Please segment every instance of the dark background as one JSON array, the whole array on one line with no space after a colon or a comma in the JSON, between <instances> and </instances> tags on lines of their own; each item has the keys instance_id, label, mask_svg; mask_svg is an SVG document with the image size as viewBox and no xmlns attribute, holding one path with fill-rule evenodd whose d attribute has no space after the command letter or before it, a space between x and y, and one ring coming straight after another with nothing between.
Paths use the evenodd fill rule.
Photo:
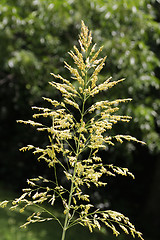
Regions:
<instances>
[{"instance_id":1,"label":"dark background","mask_svg":"<svg viewBox=\"0 0 160 240\"><path fill-rule=\"evenodd\" d=\"M110 0L106 1L102 0L69 0L1 0L0 5L0 184L9 190L19 192L26 183L26 179L38 175L49 175L48 168L42 163L38 163L31 153L21 153L18 149L28 144L39 146L45 145L47 141L43 134L37 134L33 128L17 124L16 120L20 119L27 120L32 118L31 106L44 106L41 96L56 98L58 93L47 84L52 80L49 72L59 73L69 79L63 64L63 60L71 61L67 53L77 41L82 19L91 31L92 29L93 39L99 47L104 46L102 56L107 55L106 65L100 76L104 80L110 75L115 81L125 76L126 80L112 90L100 96L100 98L114 99L132 97L133 101L121 106L120 112L131 115L134 119L128 124L114 128L115 133L128 133L146 142L146 146L130 143L125 143L101 153L104 160L130 169L136 177L135 181L121 177L109 180L108 188L91 193L97 204L103 204L110 208L121 212L130 217L140 231L144 232L144 237L151 240L160 240L160 235L159 231L160 225L160 140L159 136L160 132L160 44L160 2L153 0L125 0Z\"/></svg>"}]
</instances>

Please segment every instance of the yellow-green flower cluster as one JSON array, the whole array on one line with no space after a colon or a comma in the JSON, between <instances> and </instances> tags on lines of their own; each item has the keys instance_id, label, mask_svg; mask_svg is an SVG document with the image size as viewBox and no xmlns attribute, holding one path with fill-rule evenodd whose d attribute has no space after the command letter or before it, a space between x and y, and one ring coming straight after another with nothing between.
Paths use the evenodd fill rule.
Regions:
<instances>
[{"instance_id":1,"label":"yellow-green flower cluster","mask_svg":"<svg viewBox=\"0 0 160 240\"><path fill-rule=\"evenodd\" d=\"M18 122L31 125L37 128L38 131L46 131L49 139L49 144L44 148L36 147L29 145L20 149L21 151L32 150L34 154L38 154L37 161L44 160L49 166L54 168L54 179L51 181L40 176L37 178L27 180L29 188L23 190L24 192L21 197L14 200L10 209L13 210L17 208L21 205L20 212L24 211L27 206L36 205L40 210L34 213L29 217L23 227L25 227L30 223L52 220L57 220L63 229L62 238L61 240L65 240L65 234L67 229L77 224L88 226L91 232L94 227L100 229L102 223L111 228L116 237L120 234L116 227L117 225L127 234L131 233L133 237L136 235L142 239L141 233L135 230L135 227L130 223L129 219L120 213L107 210L94 210L89 195L83 192L86 185L89 189L93 184L97 187L105 187L108 182L102 181L102 176L115 176L117 174L134 177L127 168L123 168L106 163L104 164L98 153L101 148L104 149L109 145L114 145L116 140L122 144L124 140L144 143L129 135L124 135L118 134L114 136L109 135L109 131L113 126L119 122L130 122L131 116L122 116L115 113L119 110L119 104L132 100L130 98L124 99L117 99L113 101L106 100L93 102L93 98L102 91L107 91L125 79L112 81L111 76L101 84L99 82L99 74L105 63L106 57L98 58L102 50L101 46L96 52L96 44L92 45L92 37L91 33L82 21L81 32L79 36L79 40L80 50L75 45L69 53L74 62L74 66L70 66L66 61L65 66L70 72L72 81L66 79L59 75L51 74L55 79L49 84L61 93L62 101L53 100L49 98L42 98L50 104L50 108L36 107L32 109L39 112L32 115L34 119L41 118L50 118L50 126L31 120L25 121L19 120ZM64 209L65 219L64 224L54 215L54 211L49 211L42 205L44 202L53 206L58 198L61 199ZM60 178L57 174L57 163L62 169L63 173L70 185L70 190L60 184ZM51 217L43 219L42 212L48 213ZM9 201L3 201L0 206L5 207Z\"/></svg>"}]
</instances>

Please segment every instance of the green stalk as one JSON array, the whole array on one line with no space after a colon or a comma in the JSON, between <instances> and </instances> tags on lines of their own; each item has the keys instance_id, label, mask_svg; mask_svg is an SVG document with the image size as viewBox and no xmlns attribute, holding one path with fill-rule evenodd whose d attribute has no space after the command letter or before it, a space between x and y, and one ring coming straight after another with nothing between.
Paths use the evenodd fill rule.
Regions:
<instances>
[{"instance_id":1,"label":"green stalk","mask_svg":"<svg viewBox=\"0 0 160 240\"><path fill-rule=\"evenodd\" d=\"M65 240L66 231L68 227L69 223L69 214L70 208L72 197L72 196L74 189L74 181L76 173L76 163L75 163L73 176L71 186L69 197L68 204L68 210L65 217L65 220L63 229L62 236L61 240ZM80 135L79 138L77 149L77 158L78 160L79 149L80 139ZM82 114L82 120L83 118L83 112Z\"/></svg>"},{"instance_id":2,"label":"green stalk","mask_svg":"<svg viewBox=\"0 0 160 240\"><path fill-rule=\"evenodd\" d=\"M68 210L66 214L65 219L63 230L61 240L65 240L65 237L69 222L68 219L69 221L69 214L70 208L72 197L72 196L74 189L74 180L76 173L76 163L75 163L73 176L71 186L69 197L68 204ZM85 100L85 96L84 99L82 109L81 118L83 121L84 108ZM80 139L80 135L79 138L77 149L77 158L78 160L79 149Z\"/></svg>"},{"instance_id":3,"label":"green stalk","mask_svg":"<svg viewBox=\"0 0 160 240\"><path fill-rule=\"evenodd\" d=\"M74 180L76 172L76 164L75 164L73 176L71 187L70 192L68 203L68 210L66 214L64 225L63 229L62 236L61 240L65 240L65 236L68 225L69 214L70 208L72 197L73 192L74 188L73 184L74 186Z\"/></svg>"},{"instance_id":4,"label":"green stalk","mask_svg":"<svg viewBox=\"0 0 160 240\"><path fill-rule=\"evenodd\" d=\"M70 208L72 197L72 196L74 189L74 180L76 173L76 163L75 163L73 176L71 186L69 197L68 204L68 210L66 214L64 224L61 240L65 240L66 231L67 231L69 223L69 214ZM84 107L86 99L86 94L84 94L83 105L82 104L81 120L83 120L84 114ZM79 134L79 139L77 147L77 152L76 154L78 160L79 150L80 140L80 136ZM85 80L85 84L86 86L87 79L87 75L86 73Z\"/></svg>"}]
</instances>

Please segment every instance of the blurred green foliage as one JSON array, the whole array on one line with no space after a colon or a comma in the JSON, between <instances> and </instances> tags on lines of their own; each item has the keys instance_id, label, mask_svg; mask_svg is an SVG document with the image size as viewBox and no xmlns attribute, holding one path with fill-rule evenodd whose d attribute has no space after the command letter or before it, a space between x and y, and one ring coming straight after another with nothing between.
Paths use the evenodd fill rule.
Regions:
<instances>
[{"instance_id":1,"label":"blurred green foliage","mask_svg":"<svg viewBox=\"0 0 160 240\"><path fill-rule=\"evenodd\" d=\"M147 143L147 147L138 147L131 143L126 143L115 151L112 147L103 153L105 159L112 162L118 161L124 166L130 167L137 177L136 183L133 187L132 194L128 195L129 187L124 181L120 180L122 187L114 190L114 183L110 183L113 187L111 192L101 193L100 201L113 202L120 210L127 205L127 211L131 211L133 216L143 206L147 206L154 173L160 153L160 143L159 139L160 129L160 67L160 4L158 0L89 0L0 0L0 139L1 143L0 156L0 179L14 189L19 189L27 177L31 177L40 172L48 173L44 166L33 163L33 158L28 154L22 154L18 152L18 148L32 142L36 145L45 144L45 136L37 134L30 129L23 126L17 126L16 119L30 119L31 113L30 107L34 105L40 105L42 96L57 98L61 97L49 87L48 82L52 79L50 72L58 73L67 78L68 76L63 67L63 60L70 62L68 52L76 41L82 18L92 32L94 41L99 43L99 46L104 45L104 51L108 56L105 69L101 72L101 78L105 75L112 76L114 80L125 77L126 81L108 93L104 93L109 99L132 97L133 101L125 106L122 105L121 112L133 116L131 123L123 129L120 124L115 130L117 134L121 127L121 132L128 133ZM114 201L118 197L120 201ZM124 195L126 199L123 203Z\"/></svg>"}]
</instances>

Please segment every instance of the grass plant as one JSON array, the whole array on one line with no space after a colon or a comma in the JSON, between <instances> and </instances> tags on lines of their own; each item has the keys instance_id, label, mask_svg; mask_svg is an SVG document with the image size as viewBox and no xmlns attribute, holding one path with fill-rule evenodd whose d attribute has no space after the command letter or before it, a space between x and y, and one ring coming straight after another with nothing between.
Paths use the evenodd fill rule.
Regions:
<instances>
[{"instance_id":1,"label":"grass plant","mask_svg":"<svg viewBox=\"0 0 160 240\"><path fill-rule=\"evenodd\" d=\"M38 161L45 161L48 165L48 167L53 169L54 174L53 179L47 179L41 176L26 180L30 187L23 189L22 195L11 202L10 210L18 210L22 213L29 207L35 207L25 223L21 227L26 228L30 223L53 222L57 222L62 230L61 237L56 237L62 240L66 240L66 233L70 228L79 224L82 226L87 226L91 232L96 228L100 230L103 226L107 226L116 237L120 234L120 230L135 237L136 235L142 239L142 234L135 229L134 225L130 222L129 218L118 212L106 209L107 210L98 209L92 204L90 197L86 190L94 185L98 188L102 187L105 188L107 184L107 177L111 176L115 177L118 174L134 178L134 176L128 169L110 164L103 160L99 155L99 151L105 149L110 145L114 146L116 141L123 143L124 140L144 143L131 136L119 134L112 136L109 131L119 122L127 123L131 120L131 116L122 116L117 113L120 104L132 100L129 98L125 99L121 99L97 101L97 95L103 91L107 98L107 91L125 79L114 80L110 77L101 83L99 80L99 74L105 63L107 57L99 58L102 48L96 49L96 44L92 45L92 35L82 20L81 31L79 38L79 50L75 45L69 53L74 62L74 67L65 62L65 68L71 73L71 81L66 79L59 75L52 73L55 80L49 83L52 87L57 89L60 93L61 101L53 100L49 98L43 98L50 106L49 108L37 107L32 107L37 112L33 114L33 119L42 118L48 118L52 121L50 126L46 125L40 121L32 120L25 121L19 120L18 122L34 126L39 131L45 131L48 136L49 143L45 148L28 145L20 149L20 151L32 150L37 156ZM56 215L56 203L58 199L62 203L64 219ZM68 189L61 181L62 176L57 175L57 165L61 168L63 175L70 185ZM10 202L4 200L0 205L4 208ZM46 207L46 204L50 204L52 208Z\"/></svg>"}]
</instances>

